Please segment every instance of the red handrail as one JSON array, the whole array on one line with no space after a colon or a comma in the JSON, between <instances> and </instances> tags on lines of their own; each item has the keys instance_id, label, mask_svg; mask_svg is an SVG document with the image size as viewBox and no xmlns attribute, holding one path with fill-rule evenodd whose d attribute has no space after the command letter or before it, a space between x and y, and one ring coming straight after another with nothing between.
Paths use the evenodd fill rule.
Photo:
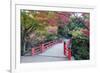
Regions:
<instances>
[{"instance_id":1,"label":"red handrail","mask_svg":"<svg viewBox=\"0 0 100 73\"><path fill-rule=\"evenodd\" d=\"M37 54L37 53L40 54L37 52L41 52L40 53L45 51L46 50L50 47L54 45L54 44L61 43L63 41L61 40L55 40L45 43L41 44L41 46L36 47L32 48L32 54L33 56ZM40 49L40 51L36 51L36 49Z\"/></svg>"}]
</instances>

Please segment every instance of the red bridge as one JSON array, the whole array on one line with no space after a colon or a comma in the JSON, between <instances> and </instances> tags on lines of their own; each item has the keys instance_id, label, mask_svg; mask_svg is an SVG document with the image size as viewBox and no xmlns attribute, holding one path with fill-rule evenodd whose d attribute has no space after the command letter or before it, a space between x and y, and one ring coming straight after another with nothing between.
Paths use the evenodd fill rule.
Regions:
<instances>
[{"instance_id":1,"label":"red bridge","mask_svg":"<svg viewBox=\"0 0 100 73\"><path fill-rule=\"evenodd\" d=\"M71 48L69 47L71 44L71 40L69 40L66 42L65 42L61 40L52 40L54 41L49 41L51 42L44 43L37 47L33 47L32 50L32 56L37 55L44 52L51 47L56 44L60 43L64 43L64 49L63 47L64 51L64 55L69 59L67 60L71 60L71 56L72 56L71 52Z\"/></svg>"}]
</instances>

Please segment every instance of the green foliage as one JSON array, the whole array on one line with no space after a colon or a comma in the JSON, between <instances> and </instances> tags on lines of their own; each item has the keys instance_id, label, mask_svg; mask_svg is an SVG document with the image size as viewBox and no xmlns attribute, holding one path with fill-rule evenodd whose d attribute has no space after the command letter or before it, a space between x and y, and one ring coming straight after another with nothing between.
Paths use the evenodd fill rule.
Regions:
<instances>
[{"instance_id":1,"label":"green foliage","mask_svg":"<svg viewBox=\"0 0 100 73\"><path fill-rule=\"evenodd\" d=\"M36 43L38 43L42 41L42 36L47 34L46 33L47 31L45 30L45 26L40 24L39 22L36 21L36 20L34 20L34 18L30 17L29 12L26 11L26 10L21 10L21 47L22 49L21 49L21 53L23 55L24 50L27 48L27 44L30 41L30 44L36 45ZM35 36L39 37L36 40L33 39L32 41L29 40L33 38L30 38L30 35L31 33L35 34ZM34 44L33 44L33 40L34 40ZM31 12L31 13L34 13L34 12ZM35 43L35 42L37 42ZM31 47L31 46L30 47Z\"/></svg>"},{"instance_id":2,"label":"green foliage","mask_svg":"<svg viewBox=\"0 0 100 73\"><path fill-rule=\"evenodd\" d=\"M77 31L72 30L74 31L69 31L70 35L71 33L73 37L80 37L82 34L83 33L79 31L81 30L75 30Z\"/></svg>"},{"instance_id":3,"label":"green foliage","mask_svg":"<svg viewBox=\"0 0 100 73\"><path fill-rule=\"evenodd\" d=\"M90 55L89 50L89 39L86 37L82 37L84 38L73 38L72 41L72 53L76 60L85 60L89 59L89 53Z\"/></svg>"},{"instance_id":4,"label":"green foliage","mask_svg":"<svg viewBox=\"0 0 100 73\"><path fill-rule=\"evenodd\" d=\"M69 29L69 31L77 30L81 28L85 28L83 21L82 22L81 18L76 18L78 17L74 18L71 18L71 20L67 26Z\"/></svg>"},{"instance_id":5,"label":"green foliage","mask_svg":"<svg viewBox=\"0 0 100 73\"><path fill-rule=\"evenodd\" d=\"M72 45L71 50L72 48L72 54L76 60L88 60L89 58L89 53L90 55L89 48L89 37L84 36L84 35L81 31L81 29L87 28L86 27L84 23L81 19L82 18L73 17L75 18L71 18L71 20L68 25L67 27L69 31L69 32L67 33L72 35Z\"/></svg>"},{"instance_id":6,"label":"green foliage","mask_svg":"<svg viewBox=\"0 0 100 73\"><path fill-rule=\"evenodd\" d=\"M45 39L46 42L58 39L57 35L52 34L48 34L46 37L46 41Z\"/></svg>"},{"instance_id":7,"label":"green foliage","mask_svg":"<svg viewBox=\"0 0 100 73\"><path fill-rule=\"evenodd\" d=\"M59 27L58 30L58 35L60 38L67 37L67 35L69 31L69 29L67 25L63 26L65 27Z\"/></svg>"}]
</instances>

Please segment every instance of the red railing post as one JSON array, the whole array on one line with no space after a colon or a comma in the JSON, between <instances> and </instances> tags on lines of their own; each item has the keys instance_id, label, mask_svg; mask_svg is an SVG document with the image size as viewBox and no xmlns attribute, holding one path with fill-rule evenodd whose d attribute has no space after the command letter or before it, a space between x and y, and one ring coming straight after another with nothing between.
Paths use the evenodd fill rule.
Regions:
<instances>
[{"instance_id":1,"label":"red railing post","mask_svg":"<svg viewBox=\"0 0 100 73\"><path fill-rule=\"evenodd\" d=\"M67 46L65 41L64 44L64 54L66 57L66 51L67 53L66 49L67 51Z\"/></svg>"},{"instance_id":2,"label":"red railing post","mask_svg":"<svg viewBox=\"0 0 100 73\"><path fill-rule=\"evenodd\" d=\"M71 50L72 49L68 49L68 60L71 60L72 55Z\"/></svg>"},{"instance_id":3,"label":"red railing post","mask_svg":"<svg viewBox=\"0 0 100 73\"><path fill-rule=\"evenodd\" d=\"M68 40L68 42L64 42L64 55L67 56L68 60L71 60L72 55L71 50L70 48L69 48L71 44L71 40ZM67 43L67 44L66 45L66 43Z\"/></svg>"},{"instance_id":4,"label":"red railing post","mask_svg":"<svg viewBox=\"0 0 100 73\"><path fill-rule=\"evenodd\" d=\"M41 48L40 48L43 53L45 51L45 47L44 44L41 44Z\"/></svg>"},{"instance_id":5,"label":"red railing post","mask_svg":"<svg viewBox=\"0 0 100 73\"><path fill-rule=\"evenodd\" d=\"M36 55L35 54L35 48L32 48L32 56Z\"/></svg>"}]
</instances>

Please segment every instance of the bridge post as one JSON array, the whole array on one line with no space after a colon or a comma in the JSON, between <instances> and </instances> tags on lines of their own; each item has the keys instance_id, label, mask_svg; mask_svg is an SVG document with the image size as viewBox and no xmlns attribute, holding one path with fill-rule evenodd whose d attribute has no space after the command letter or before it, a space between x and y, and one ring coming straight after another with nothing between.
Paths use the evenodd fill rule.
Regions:
<instances>
[{"instance_id":1,"label":"bridge post","mask_svg":"<svg viewBox=\"0 0 100 73\"><path fill-rule=\"evenodd\" d=\"M71 50L69 47L68 52L68 60L71 60L72 55Z\"/></svg>"},{"instance_id":2,"label":"bridge post","mask_svg":"<svg viewBox=\"0 0 100 73\"><path fill-rule=\"evenodd\" d=\"M36 55L35 54L35 48L32 48L32 56Z\"/></svg>"},{"instance_id":3,"label":"bridge post","mask_svg":"<svg viewBox=\"0 0 100 73\"><path fill-rule=\"evenodd\" d=\"M68 60L71 60L72 55L71 50L72 49L68 47L71 47L71 40L67 40L69 41L67 42L64 41L64 55L67 56Z\"/></svg>"},{"instance_id":4,"label":"bridge post","mask_svg":"<svg viewBox=\"0 0 100 73\"><path fill-rule=\"evenodd\" d=\"M41 44L41 48L40 48L43 53L45 50L44 44Z\"/></svg>"},{"instance_id":5,"label":"bridge post","mask_svg":"<svg viewBox=\"0 0 100 73\"><path fill-rule=\"evenodd\" d=\"M66 57L66 51L67 47L66 42L64 42L64 54Z\"/></svg>"}]
</instances>

